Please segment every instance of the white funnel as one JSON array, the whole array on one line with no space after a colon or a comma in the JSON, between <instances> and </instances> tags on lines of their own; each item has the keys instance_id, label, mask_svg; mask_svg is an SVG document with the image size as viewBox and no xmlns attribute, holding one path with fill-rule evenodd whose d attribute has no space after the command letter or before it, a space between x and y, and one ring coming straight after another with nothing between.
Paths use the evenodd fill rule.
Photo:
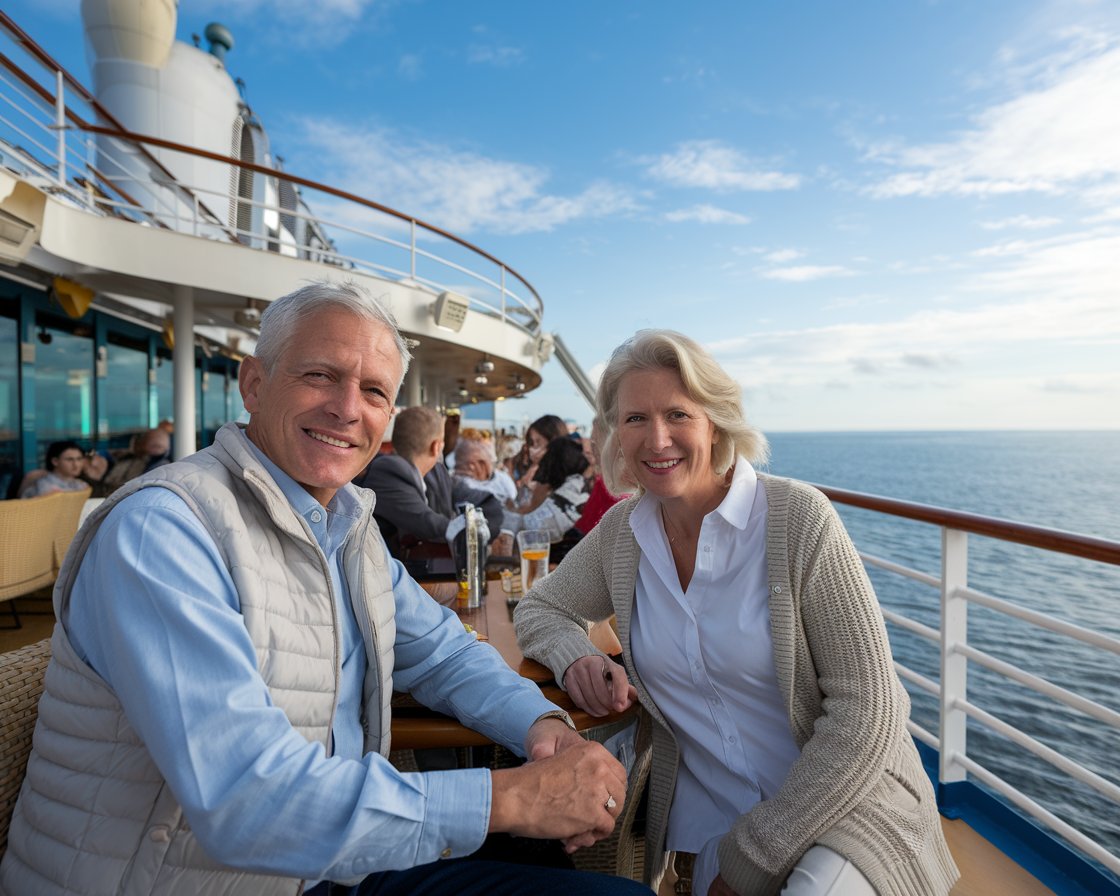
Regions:
<instances>
[{"instance_id":1,"label":"white funnel","mask_svg":"<svg viewBox=\"0 0 1120 896\"><path fill-rule=\"evenodd\" d=\"M128 60L161 69L167 61L174 39L177 16L177 0L81 0L81 12L92 63L101 60Z\"/></svg>"}]
</instances>

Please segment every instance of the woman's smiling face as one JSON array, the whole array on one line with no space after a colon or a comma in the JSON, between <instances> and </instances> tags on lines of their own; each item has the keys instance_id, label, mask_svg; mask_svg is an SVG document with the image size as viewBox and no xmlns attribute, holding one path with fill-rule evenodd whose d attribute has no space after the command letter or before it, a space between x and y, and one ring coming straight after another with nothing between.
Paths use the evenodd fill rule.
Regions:
<instances>
[{"instance_id":1,"label":"woman's smiling face","mask_svg":"<svg viewBox=\"0 0 1120 896\"><path fill-rule=\"evenodd\" d=\"M722 478L716 475L712 466L712 446L718 439L718 433L702 406L690 397L677 371L667 368L640 370L625 375L619 385L617 435L625 464L637 483L647 491L663 500L682 498L705 501L719 491Z\"/></svg>"}]
</instances>

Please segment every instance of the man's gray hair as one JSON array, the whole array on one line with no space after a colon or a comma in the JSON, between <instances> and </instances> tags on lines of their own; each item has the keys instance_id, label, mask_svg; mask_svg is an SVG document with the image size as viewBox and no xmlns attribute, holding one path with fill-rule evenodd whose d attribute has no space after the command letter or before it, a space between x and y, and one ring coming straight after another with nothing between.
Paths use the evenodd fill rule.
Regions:
<instances>
[{"instance_id":1,"label":"man's gray hair","mask_svg":"<svg viewBox=\"0 0 1120 896\"><path fill-rule=\"evenodd\" d=\"M363 319L384 325L393 337L401 362L401 383L408 369L412 354L391 312L363 287L352 281L340 283L321 281L300 288L270 303L263 313L254 355L262 364L267 374L271 375L280 357L289 344L300 324L309 317L327 308L342 308Z\"/></svg>"},{"instance_id":2,"label":"man's gray hair","mask_svg":"<svg viewBox=\"0 0 1120 896\"><path fill-rule=\"evenodd\" d=\"M633 490L633 483L627 480L617 435L619 420L618 394L622 380L629 374L639 371L668 369L677 373L691 399L701 406L721 437L712 447L712 465L715 473L720 476L732 467L738 455L755 465L764 463L770 454L766 437L747 421L742 404L741 387L697 342L682 334L669 330L646 329L640 331L615 349L599 382L597 397L598 417L607 434L599 447L605 483L610 491L617 494Z\"/></svg>"},{"instance_id":3,"label":"man's gray hair","mask_svg":"<svg viewBox=\"0 0 1120 896\"><path fill-rule=\"evenodd\" d=\"M392 433L393 450L401 456L411 461L425 453L432 441L443 437L444 429L443 419L437 411L421 405L402 409L396 416Z\"/></svg>"},{"instance_id":4,"label":"man's gray hair","mask_svg":"<svg viewBox=\"0 0 1120 896\"><path fill-rule=\"evenodd\" d=\"M492 465L496 465L496 455L492 445L484 440L459 437L455 447L455 456L456 464L468 462L477 456L486 460Z\"/></svg>"}]
</instances>

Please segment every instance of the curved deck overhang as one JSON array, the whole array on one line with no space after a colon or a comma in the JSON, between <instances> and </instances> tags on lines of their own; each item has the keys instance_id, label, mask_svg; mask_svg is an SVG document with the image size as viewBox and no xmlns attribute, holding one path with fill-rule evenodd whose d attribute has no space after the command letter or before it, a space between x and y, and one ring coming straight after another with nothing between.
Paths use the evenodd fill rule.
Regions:
<instances>
[{"instance_id":1,"label":"curved deck overhang","mask_svg":"<svg viewBox=\"0 0 1120 896\"><path fill-rule=\"evenodd\" d=\"M1 173L7 183L0 190L0 208L33 225L34 238L23 254L23 266L40 274L44 284L60 274L120 303L155 303L170 317L178 304L190 300L194 324L229 333L227 348L232 354L251 352L255 330L239 323L236 316L252 306L258 308L307 282L354 280L383 301L396 317L403 333L414 342L414 373L406 383L405 402L445 406L517 396L541 384L542 341L511 319L471 311L457 333L436 325L433 309L439 294L431 287L394 280L324 262L295 258L242 245L97 214L47 193L8 172ZM485 357L495 364L486 384L475 384L475 367Z\"/></svg>"}]
</instances>

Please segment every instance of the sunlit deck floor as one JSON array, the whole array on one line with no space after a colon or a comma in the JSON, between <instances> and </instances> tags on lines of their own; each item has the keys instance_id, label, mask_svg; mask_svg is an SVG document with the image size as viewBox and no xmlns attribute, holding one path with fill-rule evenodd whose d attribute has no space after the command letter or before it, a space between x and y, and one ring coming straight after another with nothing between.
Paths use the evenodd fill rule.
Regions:
<instances>
[{"instance_id":1,"label":"sunlit deck floor","mask_svg":"<svg viewBox=\"0 0 1120 896\"><path fill-rule=\"evenodd\" d=\"M13 601L0 601L0 652L6 652L38 641L50 636L54 625L54 619L51 602L51 587L38 591L31 597L18 598ZM3 627L13 625L13 617L9 606L14 603L18 611L23 628L11 629Z\"/></svg>"},{"instance_id":2,"label":"sunlit deck floor","mask_svg":"<svg viewBox=\"0 0 1120 896\"><path fill-rule=\"evenodd\" d=\"M1043 896L1054 893L961 820L951 820L942 818L942 826L951 851L962 875L961 879L952 891L952 896Z\"/></svg>"},{"instance_id":3,"label":"sunlit deck floor","mask_svg":"<svg viewBox=\"0 0 1120 896\"><path fill-rule=\"evenodd\" d=\"M963 821L942 818L942 826L952 853L962 875L950 896L1053 896L1053 892L989 843ZM658 891L658 896L673 896L674 877L670 871Z\"/></svg>"},{"instance_id":4,"label":"sunlit deck floor","mask_svg":"<svg viewBox=\"0 0 1120 896\"><path fill-rule=\"evenodd\" d=\"M963 821L943 819L942 823L950 848L963 876L952 892L952 896L1047 896L1053 892L998 850ZM21 616L22 628L15 630L0 630L0 653L49 637L54 621L50 611L50 589L45 589L35 599L19 598L16 604ZM659 890L659 896L672 896L672 877L670 873ZM9 624L11 618L6 606L0 602L0 625Z\"/></svg>"}]
</instances>

